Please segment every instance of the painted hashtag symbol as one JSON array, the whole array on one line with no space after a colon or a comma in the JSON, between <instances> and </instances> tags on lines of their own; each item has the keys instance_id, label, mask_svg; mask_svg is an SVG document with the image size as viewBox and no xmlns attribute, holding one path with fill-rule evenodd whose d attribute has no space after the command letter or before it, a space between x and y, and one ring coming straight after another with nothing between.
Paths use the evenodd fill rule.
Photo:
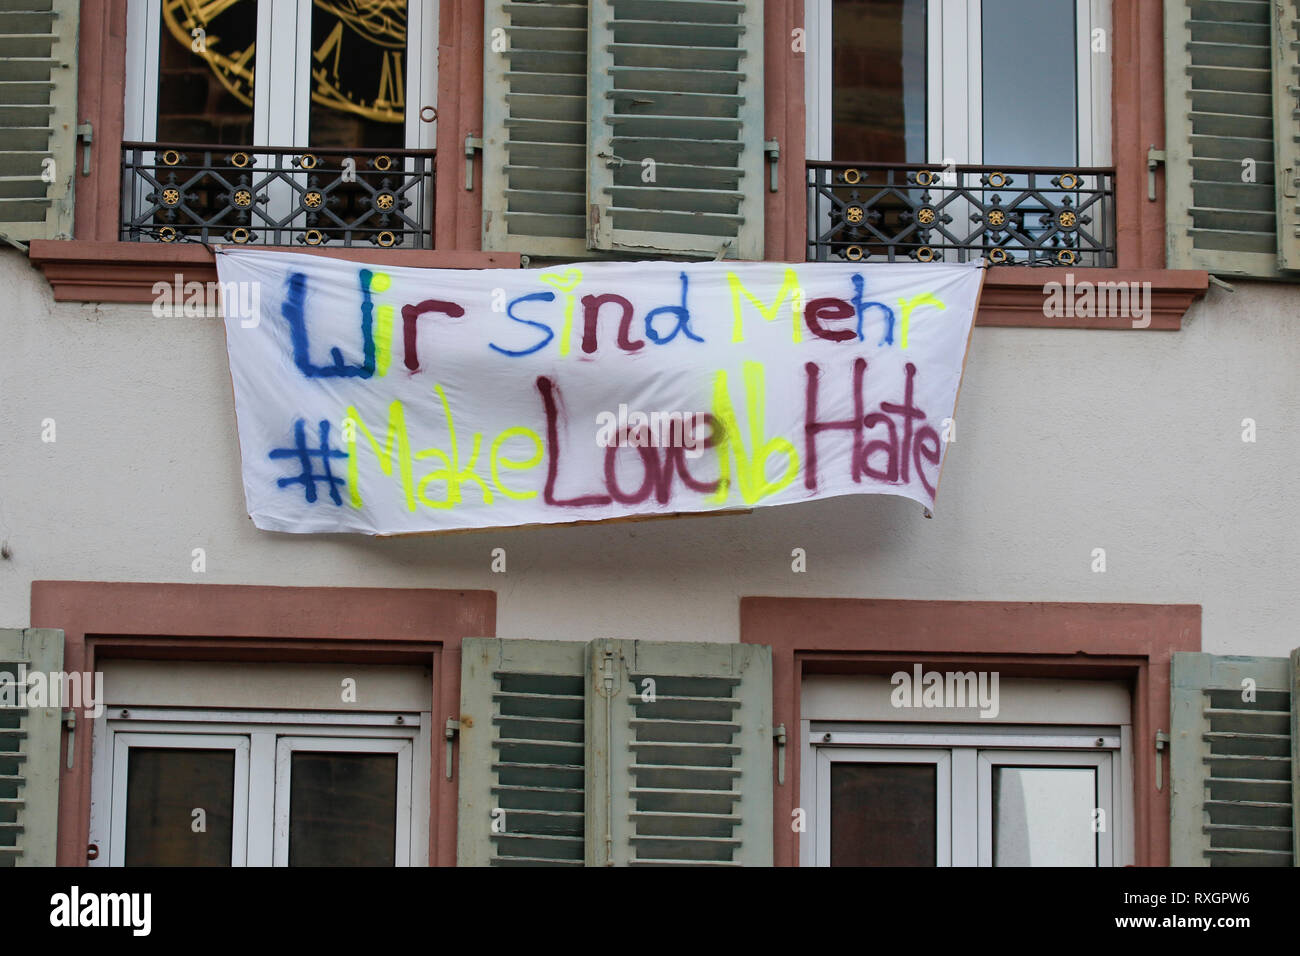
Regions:
<instances>
[{"instance_id":1,"label":"painted hashtag symbol","mask_svg":"<svg viewBox=\"0 0 1300 956\"><path fill-rule=\"evenodd\" d=\"M325 482L334 505L343 505L338 486L345 484L343 477L333 475L330 459L348 458L347 452L330 448L329 436L330 424L328 420L321 420L319 424L319 447L313 448L308 445L305 432L305 420L299 418L295 424L295 447L273 449L269 454L270 459L296 458L301 470L297 476L278 478L277 486L283 488L296 483L303 485L307 502L315 503L317 499L317 482ZM313 467L313 459L318 459L321 470L317 473Z\"/></svg>"}]
</instances>

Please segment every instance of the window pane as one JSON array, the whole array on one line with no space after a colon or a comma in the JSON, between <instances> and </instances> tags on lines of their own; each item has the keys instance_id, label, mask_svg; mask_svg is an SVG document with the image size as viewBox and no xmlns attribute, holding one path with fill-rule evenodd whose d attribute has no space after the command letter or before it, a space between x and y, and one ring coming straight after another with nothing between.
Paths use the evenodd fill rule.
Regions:
<instances>
[{"instance_id":1,"label":"window pane","mask_svg":"<svg viewBox=\"0 0 1300 956\"><path fill-rule=\"evenodd\" d=\"M401 148L405 145L405 99L407 36L407 0L314 0L312 11L310 145L320 147Z\"/></svg>"},{"instance_id":2,"label":"window pane","mask_svg":"<svg viewBox=\"0 0 1300 956\"><path fill-rule=\"evenodd\" d=\"M1077 163L1077 68L1074 0L982 0L983 41L982 54L983 89L983 160L985 164L1068 166Z\"/></svg>"},{"instance_id":3,"label":"window pane","mask_svg":"<svg viewBox=\"0 0 1300 956\"><path fill-rule=\"evenodd\" d=\"M1097 837L1093 830L1093 814L1097 805L1095 768L1090 768L994 767L993 782L994 866L1097 866Z\"/></svg>"},{"instance_id":4,"label":"window pane","mask_svg":"<svg viewBox=\"0 0 1300 956\"><path fill-rule=\"evenodd\" d=\"M936 866L937 770L935 764L899 764L832 762L831 767L830 807L831 825L831 866Z\"/></svg>"},{"instance_id":5,"label":"window pane","mask_svg":"<svg viewBox=\"0 0 1300 956\"><path fill-rule=\"evenodd\" d=\"M130 748L128 762L125 862L126 866L231 866L232 852L235 756L232 750L205 750L181 748ZM203 811L204 831L195 832L195 809Z\"/></svg>"},{"instance_id":6,"label":"window pane","mask_svg":"<svg viewBox=\"0 0 1300 956\"><path fill-rule=\"evenodd\" d=\"M294 751L291 760L289 846L289 866L395 866L398 757L394 754L372 754Z\"/></svg>"},{"instance_id":7,"label":"window pane","mask_svg":"<svg viewBox=\"0 0 1300 956\"><path fill-rule=\"evenodd\" d=\"M164 2L159 56L157 140L161 142L191 144L249 145L252 141L257 0L230 0L209 16L200 3Z\"/></svg>"},{"instance_id":8,"label":"window pane","mask_svg":"<svg viewBox=\"0 0 1300 956\"><path fill-rule=\"evenodd\" d=\"M832 10L832 88L833 158L837 160L920 163L926 159L926 0L835 0Z\"/></svg>"}]
</instances>

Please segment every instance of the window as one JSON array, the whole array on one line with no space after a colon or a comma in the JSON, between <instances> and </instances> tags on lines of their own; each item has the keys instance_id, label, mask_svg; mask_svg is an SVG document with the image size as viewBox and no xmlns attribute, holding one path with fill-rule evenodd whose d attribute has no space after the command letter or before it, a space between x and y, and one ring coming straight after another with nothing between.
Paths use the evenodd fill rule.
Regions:
<instances>
[{"instance_id":1,"label":"window","mask_svg":"<svg viewBox=\"0 0 1300 956\"><path fill-rule=\"evenodd\" d=\"M436 114L436 4L407 0L242 0L213 4L190 0L130 0L128 18L123 239L143 239L352 245L363 239L379 246L431 246L432 160Z\"/></svg>"},{"instance_id":2,"label":"window","mask_svg":"<svg viewBox=\"0 0 1300 956\"><path fill-rule=\"evenodd\" d=\"M409 865L422 851L411 835L417 830L412 788L417 740L428 735L419 715L298 715L257 712L145 710L106 720L97 760L92 832L100 847L102 865Z\"/></svg>"},{"instance_id":3,"label":"window","mask_svg":"<svg viewBox=\"0 0 1300 956\"><path fill-rule=\"evenodd\" d=\"M807 0L809 49L806 61L808 156L813 159L906 164L1003 164L1009 166L1104 166L1109 163L1110 93L1109 0Z\"/></svg>"},{"instance_id":4,"label":"window","mask_svg":"<svg viewBox=\"0 0 1300 956\"><path fill-rule=\"evenodd\" d=\"M1131 852L1122 768L1126 746L1118 727L974 727L967 725L836 725L814 723L808 742L815 756L805 775L805 805L810 807L804 863L859 866L1121 866Z\"/></svg>"},{"instance_id":5,"label":"window","mask_svg":"<svg viewBox=\"0 0 1300 956\"><path fill-rule=\"evenodd\" d=\"M97 866L407 866L427 863L429 713L300 713L228 710L133 709L110 708L96 728L90 839L98 848Z\"/></svg>"},{"instance_id":6,"label":"window","mask_svg":"<svg viewBox=\"0 0 1300 956\"><path fill-rule=\"evenodd\" d=\"M1113 266L1115 257L1112 174L1085 171L1109 163L1110 68L1107 0L811 0L806 7L809 37L806 71L810 259L961 261L982 257L992 264Z\"/></svg>"},{"instance_id":7,"label":"window","mask_svg":"<svg viewBox=\"0 0 1300 956\"><path fill-rule=\"evenodd\" d=\"M196 145L409 148L433 147L435 126L427 109L436 105L436 5L408 0L237 0L211 5L194 0L131 0L129 7L125 139Z\"/></svg>"},{"instance_id":8,"label":"window","mask_svg":"<svg viewBox=\"0 0 1300 956\"><path fill-rule=\"evenodd\" d=\"M559 258L587 257L591 250L631 253L661 252L759 260L763 253L763 191L766 187L763 98L763 3L759 0L683 4L678 0L569 0L534 4L489 0L485 15L483 248Z\"/></svg>"}]
</instances>

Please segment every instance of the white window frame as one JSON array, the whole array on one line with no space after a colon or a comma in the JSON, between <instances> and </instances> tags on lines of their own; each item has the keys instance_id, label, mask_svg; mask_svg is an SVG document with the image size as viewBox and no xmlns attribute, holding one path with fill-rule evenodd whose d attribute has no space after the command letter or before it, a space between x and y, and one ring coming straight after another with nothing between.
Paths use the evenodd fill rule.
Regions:
<instances>
[{"instance_id":1,"label":"white window frame","mask_svg":"<svg viewBox=\"0 0 1300 956\"><path fill-rule=\"evenodd\" d=\"M1131 739L1130 726L1088 726L941 724L886 724L812 721L804 720L800 805L808 810L800 845L801 866L828 866L830 845L829 808L830 764L837 761L914 762L917 754L946 755L951 762L946 784L938 782L939 813L949 808L947 856L942 851L942 840L937 841L937 866L990 866L992 862L991 778L993 765L1089 766L1098 768L1098 792L1110 839L1098 839L1098 866L1123 866L1133 863Z\"/></svg>"},{"instance_id":2,"label":"white window frame","mask_svg":"<svg viewBox=\"0 0 1300 956\"><path fill-rule=\"evenodd\" d=\"M259 0L254 99L253 143L247 146L306 147L308 143L312 59L310 21L312 0ZM128 0L124 132L126 141L156 141L159 58L163 31L162 0ZM425 107L437 108L438 4L423 0L409 0L407 29L405 149L432 149L436 143L436 121L424 122L419 115ZM286 66L292 81L284 81Z\"/></svg>"},{"instance_id":3,"label":"white window frame","mask_svg":"<svg viewBox=\"0 0 1300 956\"><path fill-rule=\"evenodd\" d=\"M124 859L125 793L129 753L122 752L132 746L179 746L207 749L246 746L245 774L240 778L237 756L236 808L244 807L242 819L237 812L232 859L233 865L276 866L277 821L281 802L288 799L288 781L282 796L279 791L279 741L291 738L303 749L399 753L397 865L428 866L429 814L429 786L431 782L432 713L379 713L159 708L109 708L94 722L90 838L100 851L92 866L121 866ZM136 739L167 741L162 743L139 744ZM287 839L287 802L283 803Z\"/></svg>"},{"instance_id":4,"label":"white window frame","mask_svg":"<svg viewBox=\"0 0 1300 956\"><path fill-rule=\"evenodd\" d=\"M947 165L979 165L983 163L982 0L929 0L927 23L927 163ZM1079 167L1109 166L1111 159L1111 0L1076 0L1077 99L1077 155ZM832 160L832 0L805 0L806 40L805 69L807 158L814 160ZM1103 29L1107 44L1105 53L1092 53L1092 33ZM844 159L866 161L870 157L840 157Z\"/></svg>"},{"instance_id":5,"label":"white window frame","mask_svg":"<svg viewBox=\"0 0 1300 956\"><path fill-rule=\"evenodd\" d=\"M853 748L818 748L817 753L817 795L816 799L817 819L830 821L830 776L833 763L909 763L934 765L936 769L936 859L939 866L952 866L952 760L949 752L937 749L873 749ZM822 826L816 832L816 866L830 866L830 826Z\"/></svg>"},{"instance_id":6,"label":"white window frame","mask_svg":"<svg viewBox=\"0 0 1300 956\"><path fill-rule=\"evenodd\" d=\"M404 867L410 864L411 840L410 836L412 783L411 776L412 739L387 739L358 737L282 736L277 739L275 767L275 816L274 865L278 867L288 866L291 793L291 760L295 752L393 753L397 755L395 866Z\"/></svg>"},{"instance_id":7,"label":"white window frame","mask_svg":"<svg viewBox=\"0 0 1300 956\"><path fill-rule=\"evenodd\" d=\"M1116 819L1117 807L1123 807L1122 795L1116 792L1116 775L1113 771L1113 756L1111 752L988 750L981 749L978 754L979 867L993 867L993 804L992 779L994 766L1032 767L1091 768L1095 770L1096 803L1094 808L1103 811L1104 833L1112 833L1112 828L1124 822ZM1114 867L1114 842L1113 838L1096 839L1097 867Z\"/></svg>"},{"instance_id":8,"label":"white window frame","mask_svg":"<svg viewBox=\"0 0 1300 956\"><path fill-rule=\"evenodd\" d=\"M111 751L114 771L111 778L112 805L123 810L111 818L111 837L108 843L108 854L104 853L104 844L100 843L99 865L125 866L126 809L130 754L133 749L159 748L233 751L235 756L232 826L231 866L246 866L247 840L240 837L248 830L250 742L248 736L216 734L198 735L183 733L142 733L133 731L114 734Z\"/></svg>"}]
</instances>

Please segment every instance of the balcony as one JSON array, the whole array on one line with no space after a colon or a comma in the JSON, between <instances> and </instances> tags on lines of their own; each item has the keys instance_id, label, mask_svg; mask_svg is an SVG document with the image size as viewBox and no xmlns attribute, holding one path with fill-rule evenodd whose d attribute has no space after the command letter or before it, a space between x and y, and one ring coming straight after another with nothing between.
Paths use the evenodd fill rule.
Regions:
<instances>
[{"instance_id":1,"label":"balcony","mask_svg":"<svg viewBox=\"0 0 1300 956\"><path fill-rule=\"evenodd\" d=\"M983 257L992 265L1015 265L1113 268L1116 264L1114 170L1110 168L1049 169L1025 167L949 166L807 161L808 230L807 253L808 261L923 262L965 262Z\"/></svg>"},{"instance_id":2,"label":"balcony","mask_svg":"<svg viewBox=\"0 0 1300 956\"><path fill-rule=\"evenodd\" d=\"M336 248L361 246L388 249L432 249L434 151L207 146L128 142L123 143L121 240L129 241L220 243Z\"/></svg>"}]
</instances>

